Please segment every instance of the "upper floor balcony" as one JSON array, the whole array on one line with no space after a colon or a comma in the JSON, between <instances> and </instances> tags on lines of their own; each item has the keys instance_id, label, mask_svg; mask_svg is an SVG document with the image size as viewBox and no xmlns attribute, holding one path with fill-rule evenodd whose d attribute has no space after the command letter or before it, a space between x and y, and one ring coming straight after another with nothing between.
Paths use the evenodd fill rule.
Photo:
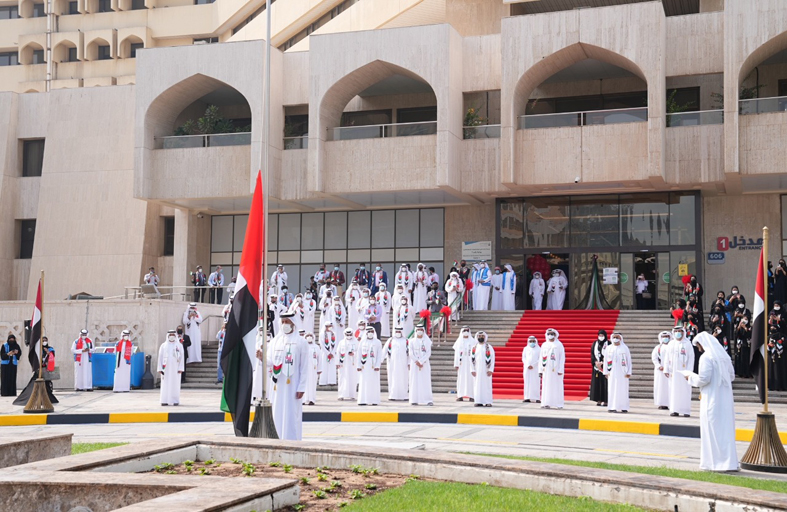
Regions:
<instances>
[{"instance_id":1,"label":"upper floor balcony","mask_svg":"<svg viewBox=\"0 0 787 512\"><path fill-rule=\"evenodd\" d=\"M739 136L740 168L742 174L774 174L784 172L783 164L787 156L787 146L784 141L787 133L787 96L768 97L739 100Z\"/></svg>"}]
</instances>

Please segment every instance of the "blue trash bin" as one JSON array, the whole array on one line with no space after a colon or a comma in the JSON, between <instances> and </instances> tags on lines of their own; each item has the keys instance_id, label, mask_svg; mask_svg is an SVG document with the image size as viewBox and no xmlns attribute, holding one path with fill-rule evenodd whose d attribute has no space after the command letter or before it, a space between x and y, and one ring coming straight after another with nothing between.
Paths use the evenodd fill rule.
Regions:
<instances>
[{"instance_id":1,"label":"blue trash bin","mask_svg":"<svg viewBox=\"0 0 787 512\"><path fill-rule=\"evenodd\" d=\"M141 387L142 378L145 368L145 354L142 352L137 352L131 356L131 364L130 379L131 387L136 389Z\"/></svg>"},{"instance_id":2,"label":"blue trash bin","mask_svg":"<svg viewBox=\"0 0 787 512\"><path fill-rule=\"evenodd\" d=\"M114 376L115 354L98 353L92 355L92 368L93 388L106 388L111 389L114 385Z\"/></svg>"}]
</instances>

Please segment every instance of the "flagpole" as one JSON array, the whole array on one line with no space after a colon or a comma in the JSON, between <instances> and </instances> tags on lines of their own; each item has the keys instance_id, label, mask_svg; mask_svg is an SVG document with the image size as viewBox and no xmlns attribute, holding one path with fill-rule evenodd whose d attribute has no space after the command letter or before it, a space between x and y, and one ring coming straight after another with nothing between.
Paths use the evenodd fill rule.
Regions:
<instances>
[{"instance_id":1,"label":"flagpole","mask_svg":"<svg viewBox=\"0 0 787 512\"><path fill-rule=\"evenodd\" d=\"M49 413L54 412L54 408L49 398L48 392L42 374L43 370L42 365L44 326L43 320L44 316L43 312L44 294L44 272L42 269L36 301L37 302L40 295L39 320L39 333L38 337L39 349L39 369L38 376L34 381L32 390L28 401L23 410L24 413Z\"/></svg>"},{"instance_id":2,"label":"flagpole","mask_svg":"<svg viewBox=\"0 0 787 512\"><path fill-rule=\"evenodd\" d=\"M41 379L43 378L42 374L43 360L43 353L44 321L44 308L43 304L44 290L44 270L41 270L40 285L41 301L40 314L40 318L39 322L40 326L39 343L39 373L38 378Z\"/></svg>"},{"instance_id":3,"label":"flagpole","mask_svg":"<svg viewBox=\"0 0 787 512\"><path fill-rule=\"evenodd\" d=\"M767 326L768 300L768 290L769 286L768 277L768 267L769 235L769 229L767 226L763 228L763 256L762 260L763 268L762 267L764 287L763 288L763 319L764 323L763 334L764 338L763 342L764 390L764 413L768 413L769 409L768 376L768 349L769 335Z\"/></svg>"}]
</instances>

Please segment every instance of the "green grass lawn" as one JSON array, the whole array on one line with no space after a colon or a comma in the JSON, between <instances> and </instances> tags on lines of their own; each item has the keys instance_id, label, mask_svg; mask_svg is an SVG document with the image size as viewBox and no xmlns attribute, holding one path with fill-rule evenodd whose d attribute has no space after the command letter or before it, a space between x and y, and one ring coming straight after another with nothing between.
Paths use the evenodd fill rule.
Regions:
<instances>
[{"instance_id":1,"label":"green grass lawn","mask_svg":"<svg viewBox=\"0 0 787 512\"><path fill-rule=\"evenodd\" d=\"M72 455L90 452L114 447L124 445L129 443L72 443Z\"/></svg>"},{"instance_id":2,"label":"green grass lawn","mask_svg":"<svg viewBox=\"0 0 787 512\"><path fill-rule=\"evenodd\" d=\"M502 455L492 454L463 452L469 454L510 459L543 462L620 471L677 478L736 486L759 490L787 493L787 481L761 479L706 471L696 471L670 468L662 466L658 467L638 466L553 458L546 458Z\"/></svg>"},{"instance_id":3,"label":"green grass lawn","mask_svg":"<svg viewBox=\"0 0 787 512\"><path fill-rule=\"evenodd\" d=\"M495 487L484 485L472 485L448 482L431 482L418 480L406 482L404 486L386 491L374 496L351 501L345 510L372 512L387 512L393 510L404 510L420 512L436 512L455 511L470 512L515 511L536 510L540 512L562 512L566 511L579 512L631 512L644 510L630 505L619 505L600 502L587 498L576 498L557 496L531 491Z\"/></svg>"}]
</instances>

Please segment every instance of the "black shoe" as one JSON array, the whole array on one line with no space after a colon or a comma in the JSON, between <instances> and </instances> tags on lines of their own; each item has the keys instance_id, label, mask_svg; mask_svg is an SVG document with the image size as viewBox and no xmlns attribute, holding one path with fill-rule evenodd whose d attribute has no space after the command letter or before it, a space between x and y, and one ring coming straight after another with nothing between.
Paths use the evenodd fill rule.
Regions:
<instances>
[{"instance_id":1,"label":"black shoe","mask_svg":"<svg viewBox=\"0 0 787 512\"><path fill-rule=\"evenodd\" d=\"M536 400L535 403L539 404L542 402L540 400Z\"/></svg>"},{"instance_id":2,"label":"black shoe","mask_svg":"<svg viewBox=\"0 0 787 512\"><path fill-rule=\"evenodd\" d=\"M601 402L597 402L596 406L597 405L598 406L602 406L602 403Z\"/></svg>"},{"instance_id":3,"label":"black shoe","mask_svg":"<svg viewBox=\"0 0 787 512\"><path fill-rule=\"evenodd\" d=\"M668 407L666 406L659 406L658 409L661 410L668 410Z\"/></svg>"},{"instance_id":4,"label":"black shoe","mask_svg":"<svg viewBox=\"0 0 787 512\"><path fill-rule=\"evenodd\" d=\"M474 399L472 397L471 399L470 397L469 402L474 403Z\"/></svg>"},{"instance_id":5,"label":"black shoe","mask_svg":"<svg viewBox=\"0 0 787 512\"><path fill-rule=\"evenodd\" d=\"M528 399L523 400L524 403L528 403L532 402Z\"/></svg>"},{"instance_id":6,"label":"black shoe","mask_svg":"<svg viewBox=\"0 0 787 512\"><path fill-rule=\"evenodd\" d=\"M683 417L687 418L691 416L689 414L685 414L684 413Z\"/></svg>"},{"instance_id":7,"label":"black shoe","mask_svg":"<svg viewBox=\"0 0 787 512\"><path fill-rule=\"evenodd\" d=\"M463 401L463 398L462 397L458 397L456 400L456 401L461 402Z\"/></svg>"},{"instance_id":8,"label":"black shoe","mask_svg":"<svg viewBox=\"0 0 787 512\"><path fill-rule=\"evenodd\" d=\"M670 416L672 417L676 417L680 415L677 413L671 413Z\"/></svg>"},{"instance_id":9,"label":"black shoe","mask_svg":"<svg viewBox=\"0 0 787 512\"><path fill-rule=\"evenodd\" d=\"M492 404L486 404L485 407L492 407Z\"/></svg>"},{"instance_id":10,"label":"black shoe","mask_svg":"<svg viewBox=\"0 0 787 512\"><path fill-rule=\"evenodd\" d=\"M628 413L628 411L626 410L622 410L621 413Z\"/></svg>"},{"instance_id":11,"label":"black shoe","mask_svg":"<svg viewBox=\"0 0 787 512\"><path fill-rule=\"evenodd\" d=\"M618 411L614 410L608 410L609 413L615 413Z\"/></svg>"},{"instance_id":12,"label":"black shoe","mask_svg":"<svg viewBox=\"0 0 787 512\"><path fill-rule=\"evenodd\" d=\"M481 407L484 405L480 404L474 404L474 407Z\"/></svg>"}]
</instances>

